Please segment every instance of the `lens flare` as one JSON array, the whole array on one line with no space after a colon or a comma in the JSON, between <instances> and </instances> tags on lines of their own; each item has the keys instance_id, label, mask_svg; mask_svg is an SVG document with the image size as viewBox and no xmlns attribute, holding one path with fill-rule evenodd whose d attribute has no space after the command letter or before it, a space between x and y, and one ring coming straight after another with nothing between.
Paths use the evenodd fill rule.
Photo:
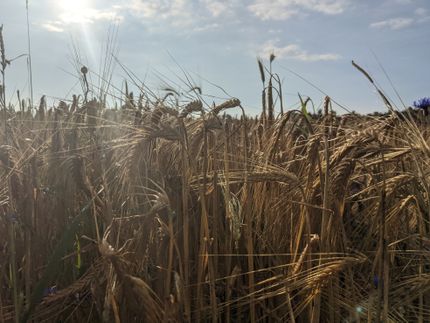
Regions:
<instances>
[{"instance_id":1,"label":"lens flare","mask_svg":"<svg viewBox=\"0 0 430 323\"><path fill-rule=\"evenodd\" d=\"M91 60L87 63L91 66L96 63L96 53L94 46L95 42L93 33L91 31L90 25L94 23L97 19L100 11L94 8L91 0L60 0L56 2L59 14L59 18L64 25L69 26L69 31L75 32L80 29L82 42L85 47L86 56ZM78 30L74 28L78 26Z\"/></svg>"}]
</instances>

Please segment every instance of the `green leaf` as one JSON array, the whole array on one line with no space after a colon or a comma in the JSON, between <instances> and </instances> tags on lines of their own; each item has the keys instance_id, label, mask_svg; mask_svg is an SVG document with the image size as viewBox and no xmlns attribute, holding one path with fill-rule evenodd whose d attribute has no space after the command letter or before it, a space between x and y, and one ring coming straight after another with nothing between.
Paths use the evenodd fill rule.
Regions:
<instances>
[{"instance_id":1,"label":"green leaf","mask_svg":"<svg viewBox=\"0 0 430 323\"><path fill-rule=\"evenodd\" d=\"M309 98L308 98L304 101L300 94L298 93L299 98L301 103L301 111L305 117L310 123L311 119L307 110L307 103L309 102Z\"/></svg>"}]
</instances>

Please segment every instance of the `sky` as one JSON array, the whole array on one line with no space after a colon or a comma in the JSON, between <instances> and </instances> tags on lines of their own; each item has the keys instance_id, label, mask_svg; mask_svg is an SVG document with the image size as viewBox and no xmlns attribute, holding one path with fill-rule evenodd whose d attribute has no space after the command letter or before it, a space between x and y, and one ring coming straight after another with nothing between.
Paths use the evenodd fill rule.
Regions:
<instances>
[{"instance_id":1,"label":"sky","mask_svg":"<svg viewBox=\"0 0 430 323\"><path fill-rule=\"evenodd\" d=\"M375 90L364 76L350 64L352 59L368 72L397 107L410 106L415 99L430 95L430 0L418 0L219 0L131 0L126 1L100 0L28 0L34 97L36 103L43 94L52 105L60 99L70 99L72 93L82 93L79 77L79 66L87 65L94 92L111 77L109 93L119 98L126 80L130 89L137 93L142 83L157 95L163 96L167 87L186 94L192 86L199 86L208 105L233 97L239 98L248 114L255 115L261 111L261 95L262 87L257 64L257 57L261 57L267 65L271 52L276 56L272 68L282 79L283 102L286 109L296 109L299 104L298 94L311 97L317 110L326 94L349 110L364 113L386 110ZM0 0L0 14L7 59L28 53L27 39L26 0ZM12 61L6 69L7 102L17 104L16 90L20 90L22 98L29 95L28 59L24 56ZM334 104L334 109L341 113L346 111Z\"/></svg>"}]
</instances>

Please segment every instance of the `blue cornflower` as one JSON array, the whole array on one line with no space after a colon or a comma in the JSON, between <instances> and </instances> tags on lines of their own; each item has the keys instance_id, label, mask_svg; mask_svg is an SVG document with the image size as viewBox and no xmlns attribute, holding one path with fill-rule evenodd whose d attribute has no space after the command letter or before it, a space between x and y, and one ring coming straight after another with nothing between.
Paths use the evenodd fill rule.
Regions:
<instances>
[{"instance_id":1,"label":"blue cornflower","mask_svg":"<svg viewBox=\"0 0 430 323\"><path fill-rule=\"evenodd\" d=\"M16 214L14 213L8 213L10 214L6 214L6 218L10 221L14 223L17 223L18 222L18 218Z\"/></svg>"},{"instance_id":2,"label":"blue cornflower","mask_svg":"<svg viewBox=\"0 0 430 323\"><path fill-rule=\"evenodd\" d=\"M380 283L381 282L379 277L376 275L374 275L373 280L373 284L375 288L379 288L378 287Z\"/></svg>"},{"instance_id":3,"label":"blue cornflower","mask_svg":"<svg viewBox=\"0 0 430 323\"><path fill-rule=\"evenodd\" d=\"M422 109L426 109L430 108L430 97L425 97L413 102L414 107Z\"/></svg>"},{"instance_id":4,"label":"blue cornflower","mask_svg":"<svg viewBox=\"0 0 430 323\"><path fill-rule=\"evenodd\" d=\"M420 109L424 110L424 114L427 115L428 115L429 110L430 106L430 97L424 97L418 100L413 102L413 106Z\"/></svg>"},{"instance_id":5,"label":"blue cornflower","mask_svg":"<svg viewBox=\"0 0 430 323\"><path fill-rule=\"evenodd\" d=\"M44 289L43 294L44 297L58 293L57 292L57 286L51 286L53 287L48 287Z\"/></svg>"}]
</instances>

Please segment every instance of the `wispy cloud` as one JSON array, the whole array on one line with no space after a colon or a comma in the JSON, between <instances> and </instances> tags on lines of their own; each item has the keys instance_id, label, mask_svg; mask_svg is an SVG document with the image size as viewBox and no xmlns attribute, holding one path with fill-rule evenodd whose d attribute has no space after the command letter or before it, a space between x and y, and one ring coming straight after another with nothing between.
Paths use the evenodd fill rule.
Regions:
<instances>
[{"instance_id":1,"label":"wispy cloud","mask_svg":"<svg viewBox=\"0 0 430 323\"><path fill-rule=\"evenodd\" d=\"M287 6L280 1L270 1L258 0L248 7L249 11L250 11L257 17L263 20L286 20L298 14L298 10L291 6Z\"/></svg>"},{"instance_id":2,"label":"wispy cloud","mask_svg":"<svg viewBox=\"0 0 430 323\"><path fill-rule=\"evenodd\" d=\"M409 27L415 25L419 24L424 23L430 20L430 16L427 9L421 7L417 7L413 12L412 17L397 17L371 23L370 26L372 28L385 28L393 30L397 30Z\"/></svg>"},{"instance_id":3,"label":"wispy cloud","mask_svg":"<svg viewBox=\"0 0 430 323\"><path fill-rule=\"evenodd\" d=\"M415 9L414 13L418 16L426 16L428 12L428 10L424 8L420 8L422 7Z\"/></svg>"},{"instance_id":4,"label":"wispy cloud","mask_svg":"<svg viewBox=\"0 0 430 323\"><path fill-rule=\"evenodd\" d=\"M230 19L236 15L238 8L243 8L243 4L242 0L198 0L194 1L184 0L131 0L129 4L124 5L123 9L127 15L137 18L151 30L161 32L166 31L166 27L171 32L171 26L180 27L174 32L183 32L204 31L218 28L228 22L226 19Z\"/></svg>"},{"instance_id":5,"label":"wispy cloud","mask_svg":"<svg viewBox=\"0 0 430 323\"><path fill-rule=\"evenodd\" d=\"M62 24L60 23L62 22L55 21L51 22L41 23L40 26L46 30L52 32L63 32L64 30L61 26Z\"/></svg>"},{"instance_id":6,"label":"wispy cloud","mask_svg":"<svg viewBox=\"0 0 430 323\"><path fill-rule=\"evenodd\" d=\"M117 6L110 8L106 9L84 8L80 8L76 7L75 10L59 10L56 16L57 20L50 20L48 19L38 24L43 28L48 31L53 32L62 32L75 25L90 24L96 23L98 21L112 21L121 22L124 18L120 12L121 8Z\"/></svg>"},{"instance_id":7,"label":"wispy cloud","mask_svg":"<svg viewBox=\"0 0 430 323\"><path fill-rule=\"evenodd\" d=\"M156 17L164 19L165 18L169 18L177 16L182 16L186 14L185 10L187 6L187 2L183 0L148 0L144 1L140 0L133 0L125 7L131 10L131 12L142 17L150 18L154 18Z\"/></svg>"},{"instance_id":8,"label":"wispy cloud","mask_svg":"<svg viewBox=\"0 0 430 323\"><path fill-rule=\"evenodd\" d=\"M205 32L207 31L219 29L221 26L220 24L216 23L211 23L213 24L209 24L195 27L191 30L194 32Z\"/></svg>"},{"instance_id":9,"label":"wispy cloud","mask_svg":"<svg viewBox=\"0 0 430 323\"><path fill-rule=\"evenodd\" d=\"M128 14L142 19L142 23L152 24L156 21L170 25L179 26L188 26L193 24L193 16L192 3L188 1L184 0L131 0L129 4L125 5L124 8Z\"/></svg>"},{"instance_id":10,"label":"wispy cloud","mask_svg":"<svg viewBox=\"0 0 430 323\"><path fill-rule=\"evenodd\" d=\"M121 22L127 17L131 23L135 23L145 25L145 30L149 32L161 33L168 32L184 33L191 32L202 32L219 28L221 27L220 20L233 17L236 13L237 7L244 6L242 0L197 0L193 1L185 0L133 0L125 1L107 0L91 2L84 0L72 0L76 2L67 2L67 5L60 2L57 6L53 6L53 12L55 19L51 17L45 17L45 19L38 25L50 32L61 32L69 29L75 25L90 24L103 21L110 21Z\"/></svg>"},{"instance_id":11,"label":"wispy cloud","mask_svg":"<svg viewBox=\"0 0 430 323\"><path fill-rule=\"evenodd\" d=\"M307 50L303 49L297 44L289 44L284 46L280 46L276 45L277 40L270 40L261 46L259 51L259 55L266 57L273 53L277 57L280 59L284 58L287 59L292 59L296 60L309 62L324 61L333 61L341 59L340 55L332 53L321 53L317 54L313 53L309 53Z\"/></svg>"},{"instance_id":12,"label":"wispy cloud","mask_svg":"<svg viewBox=\"0 0 430 323\"><path fill-rule=\"evenodd\" d=\"M414 12L417 17L416 19L416 23L424 23L430 21L430 16L428 10L424 8L417 8Z\"/></svg>"},{"instance_id":13,"label":"wispy cloud","mask_svg":"<svg viewBox=\"0 0 430 323\"><path fill-rule=\"evenodd\" d=\"M342 13L349 5L349 0L255 0L252 4L248 6L248 10L258 17L263 20L286 20L298 14L304 10L309 11L317 12L325 14L333 15Z\"/></svg>"},{"instance_id":14,"label":"wispy cloud","mask_svg":"<svg viewBox=\"0 0 430 323\"><path fill-rule=\"evenodd\" d=\"M401 29L408 27L412 25L414 21L412 18L398 17L397 18L393 18L376 22L370 24L370 27L375 28L388 28L392 30L396 30Z\"/></svg>"},{"instance_id":15,"label":"wispy cloud","mask_svg":"<svg viewBox=\"0 0 430 323\"><path fill-rule=\"evenodd\" d=\"M233 1L223 1L215 0L217 1L207 0L200 0L200 2L205 9L210 13L212 17L218 17L225 14L232 14Z\"/></svg>"},{"instance_id":16,"label":"wispy cloud","mask_svg":"<svg viewBox=\"0 0 430 323\"><path fill-rule=\"evenodd\" d=\"M110 9L102 10L91 8L87 8L81 12L64 12L59 15L60 20L65 24L91 24L97 21L110 20L117 20L121 21L123 18L116 9Z\"/></svg>"}]
</instances>

